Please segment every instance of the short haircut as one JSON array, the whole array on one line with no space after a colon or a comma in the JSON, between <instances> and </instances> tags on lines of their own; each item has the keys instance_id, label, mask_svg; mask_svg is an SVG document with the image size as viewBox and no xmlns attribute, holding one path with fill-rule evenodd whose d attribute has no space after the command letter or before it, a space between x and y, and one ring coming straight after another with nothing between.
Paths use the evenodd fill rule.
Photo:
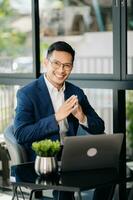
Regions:
<instances>
[{"instance_id":1,"label":"short haircut","mask_svg":"<svg viewBox=\"0 0 133 200\"><path fill-rule=\"evenodd\" d=\"M48 59L49 57L53 52L54 50L59 51L64 51L71 54L72 58L72 63L74 61L75 53L74 49L67 43L63 41L58 41L50 45L47 51L47 55L46 55Z\"/></svg>"}]
</instances>

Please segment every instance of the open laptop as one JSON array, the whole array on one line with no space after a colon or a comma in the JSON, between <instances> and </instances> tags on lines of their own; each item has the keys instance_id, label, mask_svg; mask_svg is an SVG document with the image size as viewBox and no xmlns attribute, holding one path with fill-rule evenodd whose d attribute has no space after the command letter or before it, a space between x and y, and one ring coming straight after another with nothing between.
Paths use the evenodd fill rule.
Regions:
<instances>
[{"instance_id":1,"label":"open laptop","mask_svg":"<svg viewBox=\"0 0 133 200\"><path fill-rule=\"evenodd\" d=\"M110 134L94 135L76 136L66 137L65 139L64 146L61 159L61 171L71 171L84 170L92 169L113 168L117 168L118 170L120 153L121 149L123 140L123 135L122 133L118 133L116 134Z\"/></svg>"}]
</instances>

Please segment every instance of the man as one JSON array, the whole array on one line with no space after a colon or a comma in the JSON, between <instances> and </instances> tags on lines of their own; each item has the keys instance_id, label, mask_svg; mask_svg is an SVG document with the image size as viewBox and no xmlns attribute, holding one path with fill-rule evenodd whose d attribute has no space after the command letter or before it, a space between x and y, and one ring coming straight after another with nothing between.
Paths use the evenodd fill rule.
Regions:
<instances>
[{"instance_id":1,"label":"man","mask_svg":"<svg viewBox=\"0 0 133 200\"><path fill-rule=\"evenodd\" d=\"M103 120L99 117L95 111L91 106L88 101L82 89L66 81L70 74L73 68L73 64L75 55L75 52L70 45L63 41L59 41L52 44L48 49L46 58L44 63L47 70L47 72L42 75L36 80L24 87L19 90L17 94L17 104L15 121L14 122L15 136L20 144L23 144L26 148L29 161L35 160L35 155L31 148L32 142L41 140L47 138L54 140L59 139L63 146L65 136L71 136L76 135L80 124L88 133L93 134L102 134L104 131L104 124Z\"/></svg>"},{"instance_id":2,"label":"man","mask_svg":"<svg viewBox=\"0 0 133 200\"><path fill-rule=\"evenodd\" d=\"M96 113L89 103L86 96L81 89L74 85L66 81L70 74L73 68L73 64L74 60L75 52L70 45L65 42L60 41L56 42L49 47L45 61L45 65L47 72L38 79L34 81L26 86L20 89L17 94L17 104L15 122L14 120L15 135L19 143L24 145L27 149L28 157L30 161L35 159L35 155L31 148L32 142L41 140L47 138L54 140L59 139L63 145L64 137L69 136L76 135L79 124L87 131L91 134L100 134L104 132L104 122Z\"/></svg>"}]
</instances>

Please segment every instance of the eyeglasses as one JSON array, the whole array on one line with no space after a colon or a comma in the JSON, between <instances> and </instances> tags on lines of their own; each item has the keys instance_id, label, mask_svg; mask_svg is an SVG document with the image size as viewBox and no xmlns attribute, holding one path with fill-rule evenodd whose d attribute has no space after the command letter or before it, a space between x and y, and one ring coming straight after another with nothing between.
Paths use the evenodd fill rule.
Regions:
<instances>
[{"instance_id":1,"label":"eyeglasses","mask_svg":"<svg viewBox=\"0 0 133 200\"><path fill-rule=\"evenodd\" d=\"M58 69L62 66L65 71L70 71L71 70L73 65L71 64L73 63L61 63L60 61L56 60L51 61L50 58L49 60L51 64L54 69Z\"/></svg>"}]
</instances>

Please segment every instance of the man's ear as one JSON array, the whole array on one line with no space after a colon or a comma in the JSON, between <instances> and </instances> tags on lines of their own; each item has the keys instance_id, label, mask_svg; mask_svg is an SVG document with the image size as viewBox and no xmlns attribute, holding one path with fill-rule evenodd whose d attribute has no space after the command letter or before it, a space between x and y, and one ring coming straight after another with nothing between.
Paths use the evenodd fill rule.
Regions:
<instances>
[{"instance_id":1,"label":"man's ear","mask_svg":"<svg viewBox=\"0 0 133 200\"><path fill-rule=\"evenodd\" d=\"M43 64L44 68L47 68L48 63L48 59L46 58L45 57Z\"/></svg>"},{"instance_id":2,"label":"man's ear","mask_svg":"<svg viewBox=\"0 0 133 200\"><path fill-rule=\"evenodd\" d=\"M45 57L42 63L42 69L43 67L42 72L46 72L47 71L48 59L46 58Z\"/></svg>"}]
</instances>

